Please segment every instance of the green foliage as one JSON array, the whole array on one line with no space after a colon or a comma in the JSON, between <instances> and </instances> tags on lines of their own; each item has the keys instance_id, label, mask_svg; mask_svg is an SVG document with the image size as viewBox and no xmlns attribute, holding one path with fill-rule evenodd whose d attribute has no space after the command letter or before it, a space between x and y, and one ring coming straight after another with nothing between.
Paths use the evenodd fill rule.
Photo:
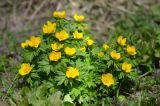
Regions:
<instances>
[{"instance_id":1,"label":"green foliage","mask_svg":"<svg viewBox=\"0 0 160 106\"><path fill-rule=\"evenodd\" d=\"M158 19L153 16L160 14L155 10L159 7L152 8L156 12L141 15L142 11L137 12L136 15L129 16L128 20L122 20L116 24L116 29L114 32L109 38L108 42L104 42L109 46L107 49L103 47L94 41L94 44L88 45L86 40L91 39L92 32L87 29L87 24L59 18L54 18L50 20L52 23L56 23L56 32L46 34L44 31L38 36L41 40L40 44L36 47L26 46L28 47L23 47L22 55L22 63L26 63L30 65L32 71L24 75L21 74L20 71L28 71L26 67L22 70L22 64L18 74L22 75L24 85L22 89L15 93L10 96L12 97L8 99L10 104L14 106L18 105L25 106L31 105L36 106L53 106L51 105L60 106L67 106L82 105L86 106L93 105L111 105L116 99L118 103L125 104L127 99L125 92L133 93L133 89L138 84L139 74L148 71L153 71L157 65L157 61L159 61L160 55L159 47L160 45L160 39L159 24L151 19ZM134 98L135 102L130 101L130 105L155 105L156 99L146 92L141 92L138 98ZM63 41L59 41L55 34L60 31L65 30L68 34L69 38ZM50 58L50 53L54 51L55 52L61 52L61 57L57 60L53 62ZM76 49L76 53L70 57L65 51L65 47L71 47ZM52 49L51 44L58 43L63 44L64 47L57 51ZM82 39L75 39L73 34L76 30L84 35ZM132 46L136 48L133 54L130 54L127 50L127 46ZM118 40L121 35L127 40L124 45L119 42ZM157 83L150 79L144 83L147 85L153 85ZM74 72L68 75L69 67L75 67ZM112 53L115 49L118 54L114 54L112 57ZM87 49L82 52L81 48L83 46ZM125 69L123 69L123 65L125 65ZM38 42L34 41L33 44ZM63 37L64 39L65 35L64 33Z\"/></svg>"},{"instance_id":2,"label":"green foliage","mask_svg":"<svg viewBox=\"0 0 160 106\"><path fill-rule=\"evenodd\" d=\"M118 22L115 26L118 34L126 35L125 36L130 39L127 41L133 44L138 48L139 54L137 57L137 61L139 61L139 67L142 72L143 73L149 71L154 71L155 69L155 67L160 67L158 62L160 58L160 54L159 56L160 51L159 47L160 45L159 41L160 35L159 29L160 30L159 24L160 14L158 11L159 5L155 5L152 9L151 11L146 11L142 9L144 8L139 9L134 15L129 15L128 19L125 19Z\"/></svg>"},{"instance_id":3,"label":"green foliage","mask_svg":"<svg viewBox=\"0 0 160 106\"><path fill-rule=\"evenodd\" d=\"M35 106L61 106L62 102L61 95L62 95L60 91L56 91L53 93L54 92L50 93L48 91L48 84L42 84L42 85L36 88L29 89L28 87L24 87L19 91L14 93L8 100L9 100L9 104L12 106L18 106L16 105L20 106L18 105L23 106L30 106L28 105Z\"/></svg>"},{"instance_id":4,"label":"green foliage","mask_svg":"<svg viewBox=\"0 0 160 106\"><path fill-rule=\"evenodd\" d=\"M87 25L88 24L76 22L64 19L54 18L50 21L56 23L56 32L63 30L67 31L69 38L64 41L58 41L58 38L56 38L56 33L47 34L42 32L39 36L41 40L39 47L24 47L22 54L23 59L23 63L27 63L31 65L32 69L31 72L23 77L26 84L25 86L33 88L35 89L27 90L25 89L20 92L19 96L24 95L20 93L25 90L29 92L24 94L27 94L27 98L26 103L34 105L48 105L54 103L54 102L50 100L55 92L55 90L60 91L62 98L57 97L62 100L63 105L69 106L78 105L76 104L86 105L111 104L113 100L110 98L117 96L121 102L123 99L117 92L120 89L124 79L126 82L131 79L135 81L138 76L136 67L138 63L135 60L137 56L131 56L127 54L126 50L126 46L122 46L117 43L117 36L109 40L108 43L109 48L107 49L101 46L98 46L96 42L88 46L87 41L92 34L93 33L86 29ZM50 45L56 42L64 44L64 47L58 51L62 53L62 55L58 61L51 61L49 56L53 49ZM74 78L70 78L67 76L68 66L77 67L79 74ZM65 47L73 47L76 49L76 53L72 56L68 56L65 52ZM115 50L121 54L120 59L116 61L111 55L111 51ZM73 35L74 31L78 31L84 34L83 39L75 39ZM128 71L128 73L122 70L122 64L127 61L131 66ZM106 75L109 74L113 75L113 78L106 78L106 80L102 78L102 75ZM85 46L86 50L85 51L81 51L80 47ZM19 104L23 103L23 99L18 102ZM112 83L111 85L107 85L103 83ZM31 101L30 97L34 97ZM10 100L11 104L14 102ZM36 101L38 102L32 102L32 100ZM65 34L62 36L65 37Z\"/></svg>"}]
</instances>

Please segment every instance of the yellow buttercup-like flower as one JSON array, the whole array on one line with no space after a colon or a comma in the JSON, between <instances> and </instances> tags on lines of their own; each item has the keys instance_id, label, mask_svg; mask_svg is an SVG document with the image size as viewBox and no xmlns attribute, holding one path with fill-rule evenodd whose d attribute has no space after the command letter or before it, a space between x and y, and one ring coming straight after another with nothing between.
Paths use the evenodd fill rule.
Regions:
<instances>
[{"instance_id":1,"label":"yellow buttercup-like flower","mask_svg":"<svg viewBox=\"0 0 160 106\"><path fill-rule=\"evenodd\" d=\"M104 50L108 50L110 48L107 44L103 44L102 47Z\"/></svg>"},{"instance_id":2,"label":"yellow buttercup-like flower","mask_svg":"<svg viewBox=\"0 0 160 106\"><path fill-rule=\"evenodd\" d=\"M66 16L66 12L64 11L55 11L54 13L53 11L53 16L57 18L65 18Z\"/></svg>"},{"instance_id":3,"label":"yellow buttercup-like flower","mask_svg":"<svg viewBox=\"0 0 160 106\"><path fill-rule=\"evenodd\" d=\"M81 22L86 18L84 16L76 14L75 13L73 17L75 21Z\"/></svg>"},{"instance_id":4,"label":"yellow buttercup-like flower","mask_svg":"<svg viewBox=\"0 0 160 106\"><path fill-rule=\"evenodd\" d=\"M136 50L134 46L130 46L128 44L126 50L129 55L135 55L136 54Z\"/></svg>"},{"instance_id":5,"label":"yellow buttercup-like flower","mask_svg":"<svg viewBox=\"0 0 160 106\"><path fill-rule=\"evenodd\" d=\"M21 47L24 48L28 47L29 45L29 40L25 40L27 41L21 43Z\"/></svg>"},{"instance_id":6,"label":"yellow buttercup-like flower","mask_svg":"<svg viewBox=\"0 0 160 106\"><path fill-rule=\"evenodd\" d=\"M118 44L122 46L125 46L126 44L126 38L122 37L124 36L119 36L117 40Z\"/></svg>"},{"instance_id":7,"label":"yellow buttercup-like flower","mask_svg":"<svg viewBox=\"0 0 160 106\"><path fill-rule=\"evenodd\" d=\"M120 59L121 56L120 53L117 53L116 50L113 50L110 55L111 55L112 58L116 60Z\"/></svg>"},{"instance_id":8,"label":"yellow buttercup-like flower","mask_svg":"<svg viewBox=\"0 0 160 106\"><path fill-rule=\"evenodd\" d=\"M122 65L122 70L126 72L127 73L131 72L132 65L127 62L124 62Z\"/></svg>"},{"instance_id":9,"label":"yellow buttercup-like flower","mask_svg":"<svg viewBox=\"0 0 160 106\"><path fill-rule=\"evenodd\" d=\"M88 37L86 39L86 44L89 46L93 45L94 41Z\"/></svg>"},{"instance_id":10,"label":"yellow buttercup-like flower","mask_svg":"<svg viewBox=\"0 0 160 106\"><path fill-rule=\"evenodd\" d=\"M83 37L83 33L81 33L77 31L76 30L73 34L74 39L82 39Z\"/></svg>"},{"instance_id":11,"label":"yellow buttercup-like flower","mask_svg":"<svg viewBox=\"0 0 160 106\"><path fill-rule=\"evenodd\" d=\"M28 63L24 63L20 65L22 66L21 67L19 71L19 74L23 76L29 74L31 72L32 68L30 64Z\"/></svg>"},{"instance_id":12,"label":"yellow buttercup-like flower","mask_svg":"<svg viewBox=\"0 0 160 106\"><path fill-rule=\"evenodd\" d=\"M81 46L80 49L80 51L85 52L86 51L86 47L85 46Z\"/></svg>"},{"instance_id":13,"label":"yellow buttercup-like flower","mask_svg":"<svg viewBox=\"0 0 160 106\"><path fill-rule=\"evenodd\" d=\"M67 32L64 30L63 30L59 32L56 32L56 36L55 34L56 38L60 41L63 41L67 39L69 38L67 37L69 37Z\"/></svg>"},{"instance_id":14,"label":"yellow buttercup-like flower","mask_svg":"<svg viewBox=\"0 0 160 106\"><path fill-rule=\"evenodd\" d=\"M28 42L28 45L31 47L35 47L36 48L40 45L41 41L41 38L39 37L32 36Z\"/></svg>"},{"instance_id":15,"label":"yellow buttercup-like flower","mask_svg":"<svg viewBox=\"0 0 160 106\"><path fill-rule=\"evenodd\" d=\"M72 67L68 67L66 73L67 78L74 78L78 76L79 76L79 70L76 68Z\"/></svg>"},{"instance_id":16,"label":"yellow buttercup-like flower","mask_svg":"<svg viewBox=\"0 0 160 106\"><path fill-rule=\"evenodd\" d=\"M99 52L98 55L98 57L104 57L104 52Z\"/></svg>"},{"instance_id":17,"label":"yellow buttercup-like flower","mask_svg":"<svg viewBox=\"0 0 160 106\"><path fill-rule=\"evenodd\" d=\"M76 53L76 49L74 48L66 47L64 50L65 54L71 56L72 56Z\"/></svg>"},{"instance_id":18,"label":"yellow buttercup-like flower","mask_svg":"<svg viewBox=\"0 0 160 106\"><path fill-rule=\"evenodd\" d=\"M47 34L54 33L56 30L56 23L53 23L49 21L46 22L48 23L43 26L43 33Z\"/></svg>"},{"instance_id":19,"label":"yellow buttercup-like flower","mask_svg":"<svg viewBox=\"0 0 160 106\"><path fill-rule=\"evenodd\" d=\"M103 84L107 86L108 87L114 84L114 80L112 74L108 73L106 74L102 74L101 79Z\"/></svg>"},{"instance_id":20,"label":"yellow buttercup-like flower","mask_svg":"<svg viewBox=\"0 0 160 106\"><path fill-rule=\"evenodd\" d=\"M57 52L53 51L49 54L49 60L52 61L59 61L57 60L61 59L61 52Z\"/></svg>"},{"instance_id":21,"label":"yellow buttercup-like flower","mask_svg":"<svg viewBox=\"0 0 160 106\"><path fill-rule=\"evenodd\" d=\"M54 43L55 44L51 44L51 46L52 50L57 51L59 51L62 47L63 49L64 44Z\"/></svg>"}]
</instances>

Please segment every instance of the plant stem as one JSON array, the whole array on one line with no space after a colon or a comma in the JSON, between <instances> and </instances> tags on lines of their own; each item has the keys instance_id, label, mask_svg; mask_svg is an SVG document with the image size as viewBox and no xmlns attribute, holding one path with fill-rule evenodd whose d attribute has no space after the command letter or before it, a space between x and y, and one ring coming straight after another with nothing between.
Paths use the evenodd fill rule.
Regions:
<instances>
[{"instance_id":1,"label":"plant stem","mask_svg":"<svg viewBox=\"0 0 160 106\"><path fill-rule=\"evenodd\" d=\"M137 79L140 79L145 76L149 74L151 72L147 72L142 75L138 77L140 78Z\"/></svg>"},{"instance_id":2,"label":"plant stem","mask_svg":"<svg viewBox=\"0 0 160 106\"><path fill-rule=\"evenodd\" d=\"M2 97L2 101L6 101L5 100L7 96L7 95L12 87L13 87L14 83L18 77L19 73L17 73L14 78L14 79L8 89L6 94Z\"/></svg>"}]
</instances>

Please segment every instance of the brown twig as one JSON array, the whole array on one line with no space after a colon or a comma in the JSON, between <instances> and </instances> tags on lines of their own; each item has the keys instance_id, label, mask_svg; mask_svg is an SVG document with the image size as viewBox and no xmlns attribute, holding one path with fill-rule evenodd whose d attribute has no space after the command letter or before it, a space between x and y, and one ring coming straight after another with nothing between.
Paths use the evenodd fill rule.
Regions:
<instances>
[{"instance_id":1,"label":"brown twig","mask_svg":"<svg viewBox=\"0 0 160 106\"><path fill-rule=\"evenodd\" d=\"M27 16L29 11L30 11L33 1L31 1L33 0L29 1L28 6L24 14L24 18L25 17Z\"/></svg>"},{"instance_id":2,"label":"brown twig","mask_svg":"<svg viewBox=\"0 0 160 106\"><path fill-rule=\"evenodd\" d=\"M30 19L32 19L30 21L34 19L35 15L38 13L48 0L44 0L40 5L34 12L33 14L32 14Z\"/></svg>"},{"instance_id":3,"label":"brown twig","mask_svg":"<svg viewBox=\"0 0 160 106\"><path fill-rule=\"evenodd\" d=\"M141 75L140 75L138 79L140 79L149 74L151 73L149 72L147 72L145 73Z\"/></svg>"}]
</instances>

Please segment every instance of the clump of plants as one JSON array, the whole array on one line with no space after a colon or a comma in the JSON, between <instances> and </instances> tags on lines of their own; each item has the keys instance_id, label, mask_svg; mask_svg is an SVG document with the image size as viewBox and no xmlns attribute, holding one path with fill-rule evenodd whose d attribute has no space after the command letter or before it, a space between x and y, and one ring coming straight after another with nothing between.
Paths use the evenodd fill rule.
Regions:
<instances>
[{"instance_id":1,"label":"clump of plants","mask_svg":"<svg viewBox=\"0 0 160 106\"><path fill-rule=\"evenodd\" d=\"M130 89L127 83L134 82L138 76L136 67L137 63L134 61L138 52L134 45L130 44L125 36L121 35L99 46L92 38L93 33L89 30L88 26L84 21L85 17L81 15L75 14L73 15L74 21L65 19L66 15L66 11L54 11L53 14L54 18L46 22L42 28L42 33L36 36L32 36L27 40L21 44L23 49L22 56L23 58L21 66L19 67L18 78L23 79L24 87L23 91L27 90L27 92L37 92L35 93L20 93L20 95L23 94L21 98L29 96L29 97L33 96L36 101L41 101L42 105L50 106L54 104L51 104L57 101L55 100L50 100L55 93L60 92L59 100L61 100L60 104L66 105L66 101L71 105L88 105L109 104L113 102L111 98L115 97L119 98L119 91L122 89ZM25 99L28 106L29 105L34 105L30 99ZM19 103L23 103L23 99L21 99ZM43 100L49 101L47 103Z\"/></svg>"},{"instance_id":2,"label":"clump of plants","mask_svg":"<svg viewBox=\"0 0 160 106\"><path fill-rule=\"evenodd\" d=\"M123 19L120 21L115 25L116 31L117 32L121 34L126 34L129 39L129 42L134 44L139 50L139 54L140 53L137 57L137 61L139 61L139 67L142 72L142 73L151 72L155 71L155 68L159 68L160 66L159 62L160 58L160 48L159 50L160 42L160 30L159 32L160 28L159 25L160 25L158 20L160 19L160 12L158 12L160 6L158 5L156 5L152 7L152 9L146 12L143 8L139 9L135 14L129 15L127 19Z\"/></svg>"}]
</instances>

